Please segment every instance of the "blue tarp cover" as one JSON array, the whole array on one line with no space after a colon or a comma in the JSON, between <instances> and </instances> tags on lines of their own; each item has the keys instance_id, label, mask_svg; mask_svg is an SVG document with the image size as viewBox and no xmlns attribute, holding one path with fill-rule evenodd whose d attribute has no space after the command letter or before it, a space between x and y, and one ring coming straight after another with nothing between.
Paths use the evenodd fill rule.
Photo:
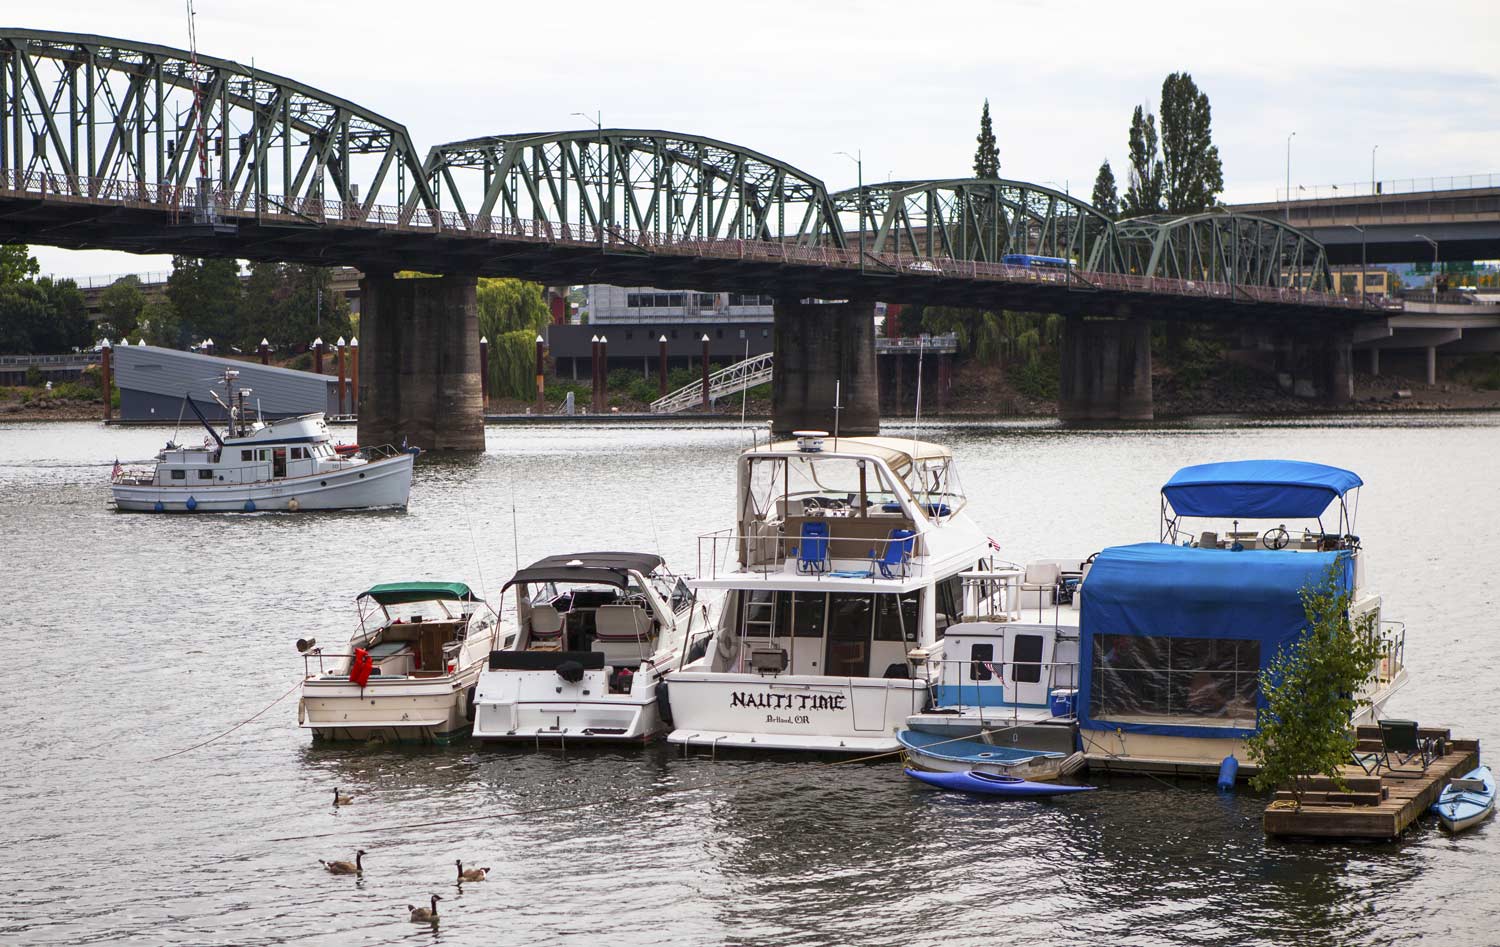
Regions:
<instances>
[{"instance_id":1,"label":"blue tarp cover","mask_svg":"<svg viewBox=\"0 0 1500 947\"><path fill-rule=\"evenodd\" d=\"M1336 562L1344 589L1352 583L1353 562L1347 552L1300 552L1247 549L1243 551L1181 547L1157 542L1106 548L1097 557L1084 582L1080 619L1082 678L1079 717L1084 728L1141 730L1146 732L1230 735L1210 728L1125 724L1091 719L1091 681L1094 676L1094 636L1119 635L1160 638L1236 639L1260 641L1259 664L1263 668L1284 642L1300 634L1306 623L1301 597L1302 588L1318 586Z\"/></svg>"},{"instance_id":2,"label":"blue tarp cover","mask_svg":"<svg viewBox=\"0 0 1500 947\"><path fill-rule=\"evenodd\" d=\"M1161 491L1178 515L1245 518L1311 518L1319 516L1333 500L1364 483L1359 476L1345 469L1307 462L1283 460L1251 460L1194 465L1177 470Z\"/></svg>"}]
</instances>

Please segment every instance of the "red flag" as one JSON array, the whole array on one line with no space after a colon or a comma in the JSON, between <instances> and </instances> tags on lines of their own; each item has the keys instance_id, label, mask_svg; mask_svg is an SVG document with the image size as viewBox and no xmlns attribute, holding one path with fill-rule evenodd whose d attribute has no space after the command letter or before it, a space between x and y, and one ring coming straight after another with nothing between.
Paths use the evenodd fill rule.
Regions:
<instances>
[{"instance_id":1,"label":"red flag","mask_svg":"<svg viewBox=\"0 0 1500 947\"><path fill-rule=\"evenodd\" d=\"M349 676L350 680L362 688L366 685L373 669L373 660L367 650L363 648L355 648Z\"/></svg>"}]
</instances>

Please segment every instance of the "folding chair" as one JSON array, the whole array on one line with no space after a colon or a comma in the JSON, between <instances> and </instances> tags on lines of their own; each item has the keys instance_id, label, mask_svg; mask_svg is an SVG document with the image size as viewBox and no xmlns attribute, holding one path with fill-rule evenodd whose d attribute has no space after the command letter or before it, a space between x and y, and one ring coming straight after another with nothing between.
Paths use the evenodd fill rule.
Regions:
<instances>
[{"instance_id":1,"label":"folding chair","mask_svg":"<svg viewBox=\"0 0 1500 947\"><path fill-rule=\"evenodd\" d=\"M1403 766L1410 764L1413 760L1420 760L1423 772L1431 764L1434 748L1432 739L1420 738L1417 721L1385 719L1378 721L1382 745L1379 762L1384 764L1388 770L1394 770L1398 765Z\"/></svg>"},{"instance_id":2,"label":"folding chair","mask_svg":"<svg viewBox=\"0 0 1500 947\"><path fill-rule=\"evenodd\" d=\"M827 572L830 566L829 553L830 537L828 523L819 521L810 521L803 524L799 543L792 549L797 561L797 572L805 574L821 574Z\"/></svg>"}]
</instances>

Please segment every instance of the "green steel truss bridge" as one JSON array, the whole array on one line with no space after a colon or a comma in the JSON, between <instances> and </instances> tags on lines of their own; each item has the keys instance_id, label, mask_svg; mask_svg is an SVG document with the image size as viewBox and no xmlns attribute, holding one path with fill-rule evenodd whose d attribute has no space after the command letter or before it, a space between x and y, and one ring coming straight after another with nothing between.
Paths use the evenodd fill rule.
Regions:
<instances>
[{"instance_id":1,"label":"green steel truss bridge","mask_svg":"<svg viewBox=\"0 0 1500 947\"><path fill-rule=\"evenodd\" d=\"M70 33L0 28L0 240L58 246L351 265L373 272L413 269L436 273L518 276L551 284L590 282L772 293L787 298L862 298L1159 319L1352 320L1375 314L1356 298L1333 295L1323 245L1295 228L1268 218L1223 212L1185 218L1114 221L1076 197L1023 181L943 178L880 184L833 192L814 175L756 150L702 136L658 130L609 128L499 135L418 149L403 125L348 100L244 64L152 44ZM1061 269L1016 265L1015 255L1065 258Z\"/></svg>"}]
</instances>

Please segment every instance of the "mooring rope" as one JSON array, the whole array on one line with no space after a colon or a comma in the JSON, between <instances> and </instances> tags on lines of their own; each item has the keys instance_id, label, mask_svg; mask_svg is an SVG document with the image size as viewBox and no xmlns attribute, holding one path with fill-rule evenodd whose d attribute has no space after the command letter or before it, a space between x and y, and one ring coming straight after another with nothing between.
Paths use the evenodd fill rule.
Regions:
<instances>
[{"instance_id":1,"label":"mooring rope","mask_svg":"<svg viewBox=\"0 0 1500 947\"><path fill-rule=\"evenodd\" d=\"M204 741L166 755L145 761L152 763L164 761L210 744L235 731L260 717L295 691L302 685L303 681L299 678L291 688L252 716L243 720L232 727Z\"/></svg>"}]
</instances>

